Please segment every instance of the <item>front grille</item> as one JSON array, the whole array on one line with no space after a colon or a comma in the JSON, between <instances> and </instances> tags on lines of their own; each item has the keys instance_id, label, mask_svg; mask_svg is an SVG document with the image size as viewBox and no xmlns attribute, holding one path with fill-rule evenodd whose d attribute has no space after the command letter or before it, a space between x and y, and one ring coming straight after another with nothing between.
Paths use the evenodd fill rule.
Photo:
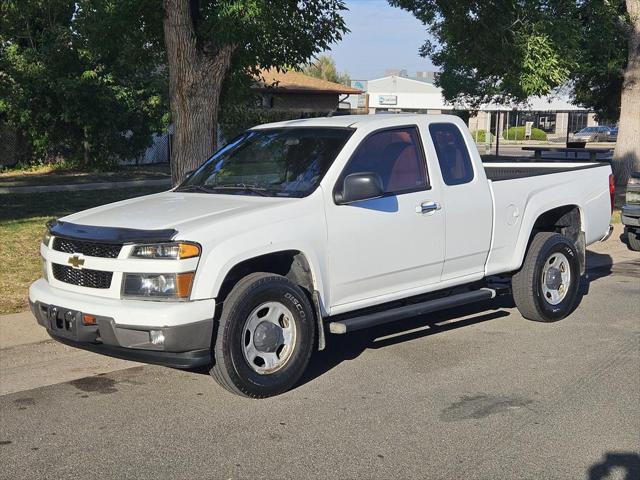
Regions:
<instances>
[{"instance_id":1,"label":"front grille","mask_svg":"<svg viewBox=\"0 0 640 480\"><path fill-rule=\"evenodd\" d=\"M53 243L53 249L59 251L69 253L78 253L89 256L108 258L117 258L122 247L122 244L107 244L78 240L74 240L56 237Z\"/></svg>"},{"instance_id":2,"label":"front grille","mask_svg":"<svg viewBox=\"0 0 640 480\"><path fill-rule=\"evenodd\" d=\"M111 272L102 271L87 269L75 269L71 267L54 263L52 265L53 275L56 280L75 285L85 287L101 289L106 289L110 288L113 273Z\"/></svg>"}]
</instances>

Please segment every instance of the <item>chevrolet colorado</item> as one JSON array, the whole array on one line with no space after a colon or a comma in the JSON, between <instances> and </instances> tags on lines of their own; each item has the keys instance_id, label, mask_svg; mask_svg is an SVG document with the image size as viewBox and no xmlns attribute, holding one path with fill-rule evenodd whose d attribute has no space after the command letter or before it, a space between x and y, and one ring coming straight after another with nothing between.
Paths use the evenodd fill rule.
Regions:
<instances>
[{"instance_id":1,"label":"chevrolet colorado","mask_svg":"<svg viewBox=\"0 0 640 480\"><path fill-rule=\"evenodd\" d=\"M213 379L233 393L253 397L266 397L287 391L299 380L314 349L324 349L326 328L335 335L496 296L490 280L498 275L509 280L516 306L527 319L549 322L568 316L577 305L579 281L585 267L585 247L609 235L612 196L611 171L608 164L562 163L505 163L483 164L465 123L457 117L442 115L367 115L297 120L257 126L224 146L173 190L89 209L51 222L41 244L43 276L29 287L32 313L53 338L67 344L113 356L183 368L210 365Z\"/></svg>"}]
</instances>

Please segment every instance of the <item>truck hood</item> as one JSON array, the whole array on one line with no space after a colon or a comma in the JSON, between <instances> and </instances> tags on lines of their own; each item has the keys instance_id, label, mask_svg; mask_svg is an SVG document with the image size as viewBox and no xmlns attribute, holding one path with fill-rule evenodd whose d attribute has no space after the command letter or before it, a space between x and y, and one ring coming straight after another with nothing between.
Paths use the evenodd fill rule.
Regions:
<instances>
[{"instance_id":1,"label":"truck hood","mask_svg":"<svg viewBox=\"0 0 640 480\"><path fill-rule=\"evenodd\" d=\"M152 230L173 228L181 232L187 224L195 222L199 223L221 220L228 217L252 212L273 207L297 199L236 195L197 193L182 193L169 191L122 201L86 210L61 218L61 221L84 225L126 228L145 230Z\"/></svg>"}]
</instances>

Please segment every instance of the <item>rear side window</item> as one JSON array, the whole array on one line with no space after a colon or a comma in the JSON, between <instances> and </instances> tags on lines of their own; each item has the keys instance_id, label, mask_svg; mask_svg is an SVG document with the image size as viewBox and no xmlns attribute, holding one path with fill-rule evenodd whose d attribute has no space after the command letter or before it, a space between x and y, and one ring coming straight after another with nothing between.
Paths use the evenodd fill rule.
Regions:
<instances>
[{"instance_id":1,"label":"rear side window","mask_svg":"<svg viewBox=\"0 0 640 480\"><path fill-rule=\"evenodd\" d=\"M465 143L461 132L454 124L446 123L434 123L429 126L429 130L433 141L444 181L448 185L458 185L470 182L474 177L473 167L467 147Z\"/></svg>"},{"instance_id":2,"label":"rear side window","mask_svg":"<svg viewBox=\"0 0 640 480\"><path fill-rule=\"evenodd\" d=\"M378 131L365 138L352 157L342 174L341 181L348 175L354 173L371 172L378 173L382 181L385 194L397 194L425 189L427 185L426 170L423 152L416 127L404 127L400 128Z\"/></svg>"}]
</instances>

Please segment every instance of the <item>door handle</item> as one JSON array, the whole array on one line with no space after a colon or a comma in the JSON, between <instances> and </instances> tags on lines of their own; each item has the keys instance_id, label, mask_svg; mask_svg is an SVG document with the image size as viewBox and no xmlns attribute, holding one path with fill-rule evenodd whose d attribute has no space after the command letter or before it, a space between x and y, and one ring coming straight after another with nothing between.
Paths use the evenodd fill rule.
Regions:
<instances>
[{"instance_id":1,"label":"door handle","mask_svg":"<svg viewBox=\"0 0 640 480\"><path fill-rule=\"evenodd\" d=\"M436 211L441 209L441 204L438 203L434 201L425 201L416 207L416 213L425 214L433 213Z\"/></svg>"}]
</instances>

